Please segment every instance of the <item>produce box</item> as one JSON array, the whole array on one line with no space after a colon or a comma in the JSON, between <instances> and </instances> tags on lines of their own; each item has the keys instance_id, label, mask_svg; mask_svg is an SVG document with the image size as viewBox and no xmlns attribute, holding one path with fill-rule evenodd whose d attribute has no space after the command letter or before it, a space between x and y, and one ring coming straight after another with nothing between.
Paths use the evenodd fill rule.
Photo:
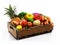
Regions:
<instances>
[{"instance_id":1,"label":"produce box","mask_svg":"<svg viewBox=\"0 0 60 45\"><path fill-rule=\"evenodd\" d=\"M14 37L14 38L19 39L25 38L38 35L42 34L49 33L51 32L53 28L53 24L50 18L50 17L44 15L40 13L34 13L30 14L32 13L21 12L18 14L15 13L15 10L16 8L13 9L10 4L9 7L10 8L4 8L7 10L6 13L10 18L11 19L10 22L9 21L7 25L9 33Z\"/></svg>"},{"instance_id":2,"label":"produce box","mask_svg":"<svg viewBox=\"0 0 60 45\"><path fill-rule=\"evenodd\" d=\"M28 30L23 30L25 29L20 30L20 31L13 27L15 26L11 25L10 21L9 23L8 21L8 30L10 34L12 34L13 37L17 39L20 39L29 37L38 35L42 34L49 33L52 31L53 27L53 25L52 24L42 25L37 26L29 28Z\"/></svg>"}]
</instances>

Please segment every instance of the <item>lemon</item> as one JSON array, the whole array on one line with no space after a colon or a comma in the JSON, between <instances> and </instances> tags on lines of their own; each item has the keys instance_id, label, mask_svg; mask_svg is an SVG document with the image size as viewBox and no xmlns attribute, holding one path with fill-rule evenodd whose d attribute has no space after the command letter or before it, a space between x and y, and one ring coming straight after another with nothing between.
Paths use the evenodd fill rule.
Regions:
<instances>
[{"instance_id":1,"label":"lemon","mask_svg":"<svg viewBox=\"0 0 60 45\"><path fill-rule=\"evenodd\" d=\"M19 30L23 29L22 28L22 27L23 26L19 25L15 27Z\"/></svg>"}]
</instances>

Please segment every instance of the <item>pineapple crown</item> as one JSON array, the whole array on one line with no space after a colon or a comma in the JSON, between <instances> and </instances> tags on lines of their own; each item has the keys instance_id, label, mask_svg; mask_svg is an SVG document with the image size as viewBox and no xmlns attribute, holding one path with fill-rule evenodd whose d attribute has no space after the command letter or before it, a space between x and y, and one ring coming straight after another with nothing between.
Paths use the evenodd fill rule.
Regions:
<instances>
[{"instance_id":1,"label":"pineapple crown","mask_svg":"<svg viewBox=\"0 0 60 45\"><path fill-rule=\"evenodd\" d=\"M10 18L12 18L17 17L16 12L15 14L16 8L12 8L11 4L10 6L9 4L9 8L5 8L6 13L5 12L5 16L7 14Z\"/></svg>"}]
</instances>

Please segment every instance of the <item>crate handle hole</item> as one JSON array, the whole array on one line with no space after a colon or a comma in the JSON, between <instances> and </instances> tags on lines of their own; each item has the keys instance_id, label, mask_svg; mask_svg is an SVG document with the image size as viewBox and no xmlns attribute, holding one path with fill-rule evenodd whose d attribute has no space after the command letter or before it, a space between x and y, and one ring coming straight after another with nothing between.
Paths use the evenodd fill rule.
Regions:
<instances>
[{"instance_id":1,"label":"crate handle hole","mask_svg":"<svg viewBox=\"0 0 60 45\"><path fill-rule=\"evenodd\" d=\"M14 30L14 28L10 26L11 29Z\"/></svg>"}]
</instances>

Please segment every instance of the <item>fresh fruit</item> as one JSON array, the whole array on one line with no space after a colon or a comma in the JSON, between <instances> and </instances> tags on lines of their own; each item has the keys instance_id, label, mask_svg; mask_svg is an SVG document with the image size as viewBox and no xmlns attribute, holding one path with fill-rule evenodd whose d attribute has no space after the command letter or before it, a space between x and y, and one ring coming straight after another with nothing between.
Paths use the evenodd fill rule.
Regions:
<instances>
[{"instance_id":1,"label":"fresh fruit","mask_svg":"<svg viewBox=\"0 0 60 45\"><path fill-rule=\"evenodd\" d=\"M22 28L21 24L20 26L19 24L17 27L16 25L16 29L21 30Z\"/></svg>"},{"instance_id":2,"label":"fresh fruit","mask_svg":"<svg viewBox=\"0 0 60 45\"><path fill-rule=\"evenodd\" d=\"M22 12L18 14L18 17L22 18L20 19L24 18L27 13L26 12Z\"/></svg>"},{"instance_id":3,"label":"fresh fruit","mask_svg":"<svg viewBox=\"0 0 60 45\"><path fill-rule=\"evenodd\" d=\"M19 22L15 21L12 21L11 24L14 25L19 25Z\"/></svg>"},{"instance_id":4,"label":"fresh fruit","mask_svg":"<svg viewBox=\"0 0 60 45\"><path fill-rule=\"evenodd\" d=\"M5 16L7 14L11 19L18 16L16 14L15 12L16 8L12 8L11 4L10 6L9 4L9 8L4 8L6 9L5 12L6 10Z\"/></svg>"},{"instance_id":5,"label":"fresh fruit","mask_svg":"<svg viewBox=\"0 0 60 45\"><path fill-rule=\"evenodd\" d=\"M48 19L46 18L48 17L44 17L43 23L45 24L45 25L49 23Z\"/></svg>"},{"instance_id":6,"label":"fresh fruit","mask_svg":"<svg viewBox=\"0 0 60 45\"><path fill-rule=\"evenodd\" d=\"M42 17L41 20L42 22L44 20L44 16L40 16Z\"/></svg>"},{"instance_id":7,"label":"fresh fruit","mask_svg":"<svg viewBox=\"0 0 60 45\"><path fill-rule=\"evenodd\" d=\"M50 24L52 24L54 26L53 22L52 22L50 17L48 15L47 18Z\"/></svg>"},{"instance_id":8,"label":"fresh fruit","mask_svg":"<svg viewBox=\"0 0 60 45\"><path fill-rule=\"evenodd\" d=\"M20 18L18 17L14 17L16 18L12 18L11 23L12 24L19 25L20 21Z\"/></svg>"},{"instance_id":9,"label":"fresh fruit","mask_svg":"<svg viewBox=\"0 0 60 45\"><path fill-rule=\"evenodd\" d=\"M33 13L35 21L36 20L41 20L42 18L42 16L38 13Z\"/></svg>"},{"instance_id":10,"label":"fresh fruit","mask_svg":"<svg viewBox=\"0 0 60 45\"><path fill-rule=\"evenodd\" d=\"M27 20L23 19L22 19L20 23L20 25L25 26L27 26L28 22L27 24Z\"/></svg>"},{"instance_id":11,"label":"fresh fruit","mask_svg":"<svg viewBox=\"0 0 60 45\"><path fill-rule=\"evenodd\" d=\"M51 23L52 23L51 18L47 16L48 21Z\"/></svg>"},{"instance_id":12,"label":"fresh fruit","mask_svg":"<svg viewBox=\"0 0 60 45\"><path fill-rule=\"evenodd\" d=\"M47 17L44 17L44 20L48 20Z\"/></svg>"},{"instance_id":13,"label":"fresh fruit","mask_svg":"<svg viewBox=\"0 0 60 45\"><path fill-rule=\"evenodd\" d=\"M34 20L33 18L28 18L27 20L31 22L35 21Z\"/></svg>"},{"instance_id":14,"label":"fresh fruit","mask_svg":"<svg viewBox=\"0 0 60 45\"><path fill-rule=\"evenodd\" d=\"M31 14L26 14L25 18L28 19L29 18L33 18L33 15Z\"/></svg>"},{"instance_id":15,"label":"fresh fruit","mask_svg":"<svg viewBox=\"0 0 60 45\"><path fill-rule=\"evenodd\" d=\"M50 17L46 16L42 15L44 14L37 13L29 14L31 13L21 12L17 15L15 11L17 11L15 9L17 8L12 8L11 4L10 6L9 4L9 8L4 8L6 9L6 13L4 14L7 14L11 19L10 23L19 30L21 30L23 27L23 30L29 30L27 29L33 26L45 25L49 24L49 23L53 25L53 23L51 21Z\"/></svg>"},{"instance_id":16,"label":"fresh fruit","mask_svg":"<svg viewBox=\"0 0 60 45\"><path fill-rule=\"evenodd\" d=\"M47 18L50 22L51 20L49 16L48 15Z\"/></svg>"},{"instance_id":17,"label":"fresh fruit","mask_svg":"<svg viewBox=\"0 0 60 45\"><path fill-rule=\"evenodd\" d=\"M44 23L45 25L49 23L47 19Z\"/></svg>"},{"instance_id":18,"label":"fresh fruit","mask_svg":"<svg viewBox=\"0 0 60 45\"><path fill-rule=\"evenodd\" d=\"M32 23L35 25L40 25L40 21L38 20L36 20Z\"/></svg>"},{"instance_id":19,"label":"fresh fruit","mask_svg":"<svg viewBox=\"0 0 60 45\"><path fill-rule=\"evenodd\" d=\"M45 24L45 25L49 23L47 21L43 23Z\"/></svg>"},{"instance_id":20,"label":"fresh fruit","mask_svg":"<svg viewBox=\"0 0 60 45\"><path fill-rule=\"evenodd\" d=\"M32 25L32 22L28 22L28 26L31 27L32 27L33 23Z\"/></svg>"},{"instance_id":21,"label":"fresh fruit","mask_svg":"<svg viewBox=\"0 0 60 45\"><path fill-rule=\"evenodd\" d=\"M45 23L41 22L41 26L42 25Z\"/></svg>"}]
</instances>

